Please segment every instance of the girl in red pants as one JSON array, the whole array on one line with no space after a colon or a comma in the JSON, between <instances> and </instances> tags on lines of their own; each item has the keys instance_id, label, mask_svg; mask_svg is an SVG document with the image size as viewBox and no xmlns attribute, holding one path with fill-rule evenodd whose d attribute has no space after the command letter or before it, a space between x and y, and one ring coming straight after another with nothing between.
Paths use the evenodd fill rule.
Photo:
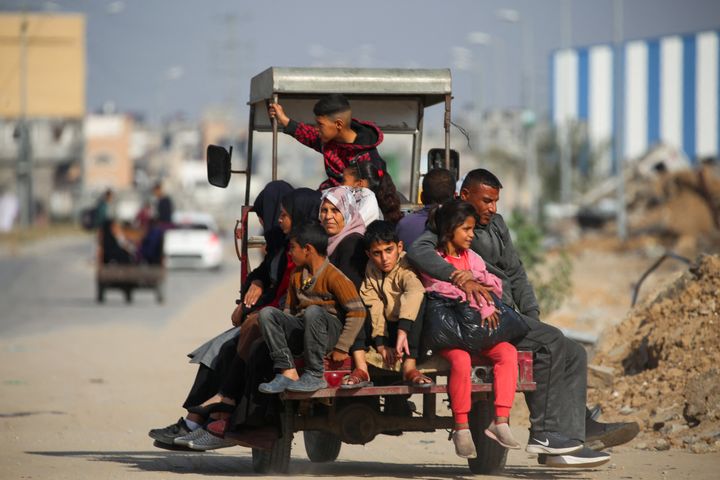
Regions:
<instances>
[{"instance_id":1,"label":"girl in red pants","mask_svg":"<svg viewBox=\"0 0 720 480\"><path fill-rule=\"evenodd\" d=\"M473 278L488 288L500 298L502 294L502 282L488 271L482 258L469 248L473 239L476 220L474 207L468 203L455 200L445 204L430 216L429 226L438 236L438 254L458 269L472 272ZM515 393L518 372L517 351L511 343L501 342L478 353L491 359L493 363L493 383L495 395L495 418L485 430L485 434L506 448L519 449L520 445L514 438L508 424L510 411ZM458 456L465 458L476 458L476 451L469 428L468 417L471 407L471 360L474 353L457 348L449 348L441 351L441 355L449 361L451 367L448 388L455 425L452 437ZM466 298L465 292L451 283L438 280L422 273L421 278L428 292L434 292L450 298ZM470 305L479 311L484 322L490 320L498 321L494 304L482 301L478 304L474 298L469 298Z\"/></svg>"}]
</instances>

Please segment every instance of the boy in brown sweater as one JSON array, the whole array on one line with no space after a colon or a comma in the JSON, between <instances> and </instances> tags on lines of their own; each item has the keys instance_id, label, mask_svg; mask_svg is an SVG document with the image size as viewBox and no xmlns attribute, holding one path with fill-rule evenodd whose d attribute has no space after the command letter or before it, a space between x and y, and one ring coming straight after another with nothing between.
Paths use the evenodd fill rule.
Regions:
<instances>
[{"instance_id":1,"label":"boy in brown sweater","mask_svg":"<svg viewBox=\"0 0 720 480\"><path fill-rule=\"evenodd\" d=\"M370 311L372 326L371 337L386 366L393 368L398 359L402 359L403 378L409 385L417 387L432 387L432 380L416 369L422 323L421 310L424 298L425 288L405 258L404 246L392 224L386 221L373 221L366 229L364 241L369 261L366 268L366 275L360 290L361 298Z\"/></svg>"},{"instance_id":2,"label":"boy in brown sweater","mask_svg":"<svg viewBox=\"0 0 720 480\"><path fill-rule=\"evenodd\" d=\"M327 260L328 233L318 224L307 224L292 232L289 237L290 254L296 267L290 278L285 311L272 307L263 308L259 314L259 322L263 337L269 348L274 367L278 372L273 380L258 386L262 393L280 393L284 391L311 392L328 387L324 377L323 357L327 354L332 361L341 362L347 358L349 350L363 326L366 314L365 308L353 283ZM302 353L305 360L305 372L299 377L294 365L293 355Z\"/></svg>"}]
</instances>

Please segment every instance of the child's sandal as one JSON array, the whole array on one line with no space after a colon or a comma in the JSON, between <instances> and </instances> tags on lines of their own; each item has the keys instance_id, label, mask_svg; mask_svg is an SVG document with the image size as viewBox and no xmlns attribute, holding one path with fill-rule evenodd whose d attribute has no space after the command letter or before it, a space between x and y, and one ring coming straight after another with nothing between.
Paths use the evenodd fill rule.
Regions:
<instances>
[{"instance_id":1,"label":"child's sandal","mask_svg":"<svg viewBox=\"0 0 720 480\"><path fill-rule=\"evenodd\" d=\"M355 368L351 373L343 377L342 383L339 387L342 389L353 389L371 386L374 384L370 381L369 374L363 370Z\"/></svg>"},{"instance_id":2,"label":"child's sandal","mask_svg":"<svg viewBox=\"0 0 720 480\"><path fill-rule=\"evenodd\" d=\"M408 386L420 388L431 388L434 384L431 378L427 376L422 373L417 369L413 369L406 373L404 377L404 381Z\"/></svg>"}]
</instances>

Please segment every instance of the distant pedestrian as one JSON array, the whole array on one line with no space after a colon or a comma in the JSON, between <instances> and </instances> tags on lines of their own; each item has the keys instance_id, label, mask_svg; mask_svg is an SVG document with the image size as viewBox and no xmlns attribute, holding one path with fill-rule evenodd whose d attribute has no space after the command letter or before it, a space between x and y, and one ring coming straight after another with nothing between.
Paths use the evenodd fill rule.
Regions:
<instances>
[{"instance_id":1,"label":"distant pedestrian","mask_svg":"<svg viewBox=\"0 0 720 480\"><path fill-rule=\"evenodd\" d=\"M155 211L155 220L161 225L169 225L172 223L173 209L173 203L170 197L164 193L161 182L157 182L153 188L153 194L157 200Z\"/></svg>"},{"instance_id":2,"label":"distant pedestrian","mask_svg":"<svg viewBox=\"0 0 720 480\"><path fill-rule=\"evenodd\" d=\"M3 185L4 186L0 186L0 232L8 232L12 229L18 213L19 206L17 196Z\"/></svg>"},{"instance_id":3,"label":"distant pedestrian","mask_svg":"<svg viewBox=\"0 0 720 480\"><path fill-rule=\"evenodd\" d=\"M96 205L94 213L94 226L98 228L102 227L107 220L111 220L113 217L113 213L112 204L114 196L114 192L108 188L99 199Z\"/></svg>"}]
</instances>

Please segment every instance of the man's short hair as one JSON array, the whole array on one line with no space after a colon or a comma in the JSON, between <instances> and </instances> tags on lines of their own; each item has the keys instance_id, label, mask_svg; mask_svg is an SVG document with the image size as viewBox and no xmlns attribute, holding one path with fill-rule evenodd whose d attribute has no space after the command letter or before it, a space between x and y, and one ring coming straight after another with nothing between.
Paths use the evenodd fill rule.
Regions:
<instances>
[{"instance_id":1,"label":"man's short hair","mask_svg":"<svg viewBox=\"0 0 720 480\"><path fill-rule=\"evenodd\" d=\"M343 94L331 94L323 97L315 104L313 111L315 116L331 116L343 112L350 111L351 108L348 100Z\"/></svg>"},{"instance_id":2,"label":"man's short hair","mask_svg":"<svg viewBox=\"0 0 720 480\"><path fill-rule=\"evenodd\" d=\"M477 184L483 184L491 187L497 189L503 188L502 184L494 174L485 169L476 169L467 173L467 174L462 184L461 189L468 189Z\"/></svg>"},{"instance_id":3,"label":"man's short hair","mask_svg":"<svg viewBox=\"0 0 720 480\"><path fill-rule=\"evenodd\" d=\"M436 168L431 170L424 176L422 184L422 200L425 205L443 204L453 199L455 190L455 180L452 174L448 169L442 168Z\"/></svg>"},{"instance_id":4,"label":"man's short hair","mask_svg":"<svg viewBox=\"0 0 720 480\"><path fill-rule=\"evenodd\" d=\"M289 240L292 240L302 247L309 244L316 250L319 255L323 256L327 256L328 236L324 228L318 223L308 223L292 230L289 235Z\"/></svg>"},{"instance_id":5,"label":"man's short hair","mask_svg":"<svg viewBox=\"0 0 720 480\"><path fill-rule=\"evenodd\" d=\"M388 221L380 220L375 220L367 226L364 238L364 245L366 250L369 251L374 243L390 243L392 242L397 243L400 241L394 225Z\"/></svg>"}]
</instances>

